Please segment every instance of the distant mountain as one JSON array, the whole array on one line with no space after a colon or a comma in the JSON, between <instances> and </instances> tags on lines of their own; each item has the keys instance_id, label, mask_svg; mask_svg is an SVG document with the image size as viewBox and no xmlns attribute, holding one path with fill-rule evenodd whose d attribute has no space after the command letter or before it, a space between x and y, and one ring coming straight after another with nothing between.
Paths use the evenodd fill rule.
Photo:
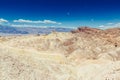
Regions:
<instances>
[{"instance_id":1,"label":"distant mountain","mask_svg":"<svg viewBox=\"0 0 120 80\"><path fill-rule=\"evenodd\" d=\"M4 26L0 25L0 33L3 34L47 34L53 32L51 31L64 32L68 32L72 30L71 28L53 28L55 27L42 28L28 27L18 27Z\"/></svg>"},{"instance_id":2,"label":"distant mountain","mask_svg":"<svg viewBox=\"0 0 120 80\"><path fill-rule=\"evenodd\" d=\"M72 30L71 28L57 28L51 27L45 28L41 28L27 27L16 27L17 30L25 32L23 31L27 31L29 35L30 34L47 34L53 32L51 31L64 32L68 32Z\"/></svg>"},{"instance_id":3,"label":"distant mountain","mask_svg":"<svg viewBox=\"0 0 120 80\"><path fill-rule=\"evenodd\" d=\"M21 31L15 28L16 27L4 26L0 25L0 33L13 34L28 34L28 32L26 31Z\"/></svg>"}]
</instances>

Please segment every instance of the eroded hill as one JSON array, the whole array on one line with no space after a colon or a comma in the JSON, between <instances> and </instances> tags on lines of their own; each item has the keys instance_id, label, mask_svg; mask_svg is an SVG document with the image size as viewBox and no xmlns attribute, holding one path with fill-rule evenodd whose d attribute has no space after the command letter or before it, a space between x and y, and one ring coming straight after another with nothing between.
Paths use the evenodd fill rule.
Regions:
<instances>
[{"instance_id":1,"label":"eroded hill","mask_svg":"<svg viewBox=\"0 0 120 80\"><path fill-rule=\"evenodd\" d=\"M118 28L103 30L92 28L87 27L83 27L73 31L71 32L54 32L50 34L46 35L39 35L41 36L36 35L22 36L1 37L0 40L0 79L3 80L120 80L120 47L120 29Z\"/></svg>"}]
</instances>

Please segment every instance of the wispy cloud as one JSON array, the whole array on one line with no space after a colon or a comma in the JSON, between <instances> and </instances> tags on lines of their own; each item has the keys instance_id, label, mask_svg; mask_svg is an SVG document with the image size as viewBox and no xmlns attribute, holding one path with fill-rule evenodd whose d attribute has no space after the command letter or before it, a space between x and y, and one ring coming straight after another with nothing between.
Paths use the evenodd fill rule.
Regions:
<instances>
[{"instance_id":1,"label":"wispy cloud","mask_svg":"<svg viewBox=\"0 0 120 80\"><path fill-rule=\"evenodd\" d=\"M44 21L40 20L35 21L31 20L19 19L17 20L13 20L13 22L22 23L36 23L49 24L60 24L62 23L58 22L50 20L42 20Z\"/></svg>"},{"instance_id":2,"label":"wispy cloud","mask_svg":"<svg viewBox=\"0 0 120 80\"><path fill-rule=\"evenodd\" d=\"M115 27L120 28L120 23L106 23L108 24L101 25L97 28L105 29L112 28L117 28Z\"/></svg>"},{"instance_id":3,"label":"wispy cloud","mask_svg":"<svg viewBox=\"0 0 120 80\"><path fill-rule=\"evenodd\" d=\"M41 22L43 23L47 23L50 24L48 23L55 24L62 24L62 23L50 20L45 20Z\"/></svg>"},{"instance_id":4,"label":"wispy cloud","mask_svg":"<svg viewBox=\"0 0 120 80\"><path fill-rule=\"evenodd\" d=\"M8 20L1 18L0 19L0 23L4 23L8 22Z\"/></svg>"},{"instance_id":5,"label":"wispy cloud","mask_svg":"<svg viewBox=\"0 0 120 80\"><path fill-rule=\"evenodd\" d=\"M12 24L9 26L16 27L36 27L47 28L47 26L34 25L22 24Z\"/></svg>"},{"instance_id":6,"label":"wispy cloud","mask_svg":"<svg viewBox=\"0 0 120 80\"><path fill-rule=\"evenodd\" d=\"M110 25L115 24L111 22L106 24Z\"/></svg>"}]
</instances>

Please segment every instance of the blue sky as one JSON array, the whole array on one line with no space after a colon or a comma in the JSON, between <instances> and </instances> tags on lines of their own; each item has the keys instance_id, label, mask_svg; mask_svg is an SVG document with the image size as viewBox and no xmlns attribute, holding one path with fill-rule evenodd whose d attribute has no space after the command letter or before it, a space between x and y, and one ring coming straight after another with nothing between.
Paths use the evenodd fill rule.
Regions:
<instances>
[{"instance_id":1,"label":"blue sky","mask_svg":"<svg viewBox=\"0 0 120 80\"><path fill-rule=\"evenodd\" d=\"M6 25L20 27L20 26L27 27L27 26L34 27L75 27L84 26L99 27L103 27L107 26L108 27L117 26L115 25L120 26L118 25L120 22L120 0L0 0L0 24L2 25Z\"/></svg>"}]
</instances>

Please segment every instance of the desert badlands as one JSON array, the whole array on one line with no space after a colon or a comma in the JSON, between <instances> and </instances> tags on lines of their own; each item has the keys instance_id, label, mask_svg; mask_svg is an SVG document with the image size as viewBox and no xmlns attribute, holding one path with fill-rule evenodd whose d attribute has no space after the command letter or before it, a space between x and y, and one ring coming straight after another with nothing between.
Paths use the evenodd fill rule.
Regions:
<instances>
[{"instance_id":1,"label":"desert badlands","mask_svg":"<svg viewBox=\"0 0 120 80\"><path fill-rule=\"evenodd\" d=\"M81 27L76 30L74 30L70 32L53 32L49 34L45 35L36 35L16 36L6 36L0 37L0 80L120 80L120 28L116 28L103 30L94 28L85 27Z\"/></svg>"}]
</instances>

